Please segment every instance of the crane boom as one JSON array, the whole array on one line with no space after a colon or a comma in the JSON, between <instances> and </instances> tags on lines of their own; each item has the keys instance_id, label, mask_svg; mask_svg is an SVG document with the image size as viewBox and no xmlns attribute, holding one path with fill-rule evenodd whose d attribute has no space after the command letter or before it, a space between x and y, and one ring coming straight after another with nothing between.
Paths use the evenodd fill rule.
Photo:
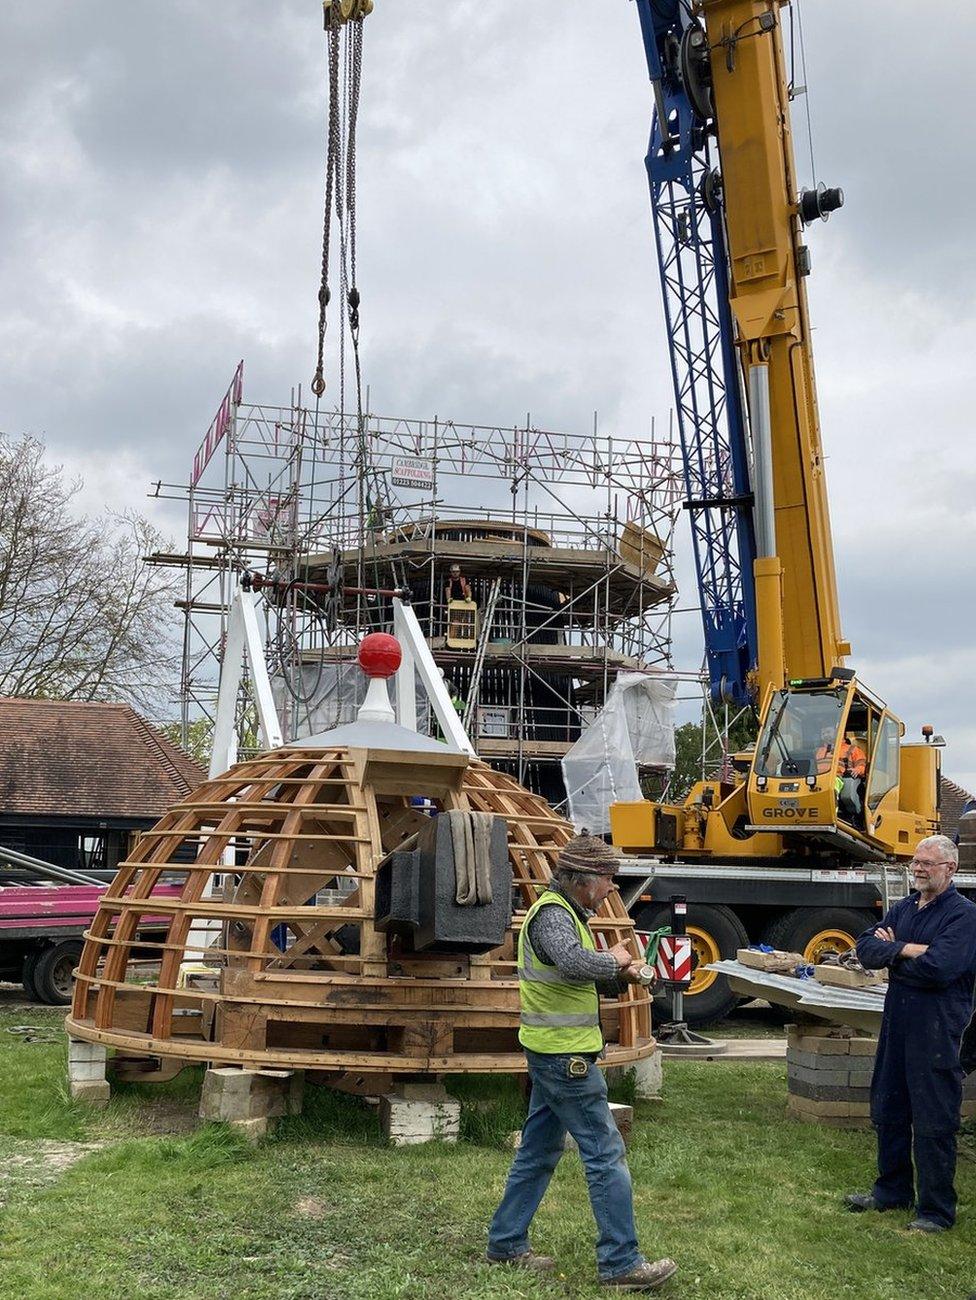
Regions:
<instances>
[{"instance_id":1,"label":"crane boom","mask_svg":"<svg viewBox=\"0 0 976 1300\"><path fill-rule=\"evenodd\" d=\"M783 651L789 677L824 678L851 651L841 632L804 276L808 263L802 240L803 219L825 215L806 195L800 198L793 152L784 51L778 14L789 0L706 0L702 5L718 134L729 261L729 296L749 401L755 464L757 551L759 558L778 556L789 579L783 583ZM771 482L764 484L763 448L758 443L768 430Z\"/></svg>"}]
</instances>

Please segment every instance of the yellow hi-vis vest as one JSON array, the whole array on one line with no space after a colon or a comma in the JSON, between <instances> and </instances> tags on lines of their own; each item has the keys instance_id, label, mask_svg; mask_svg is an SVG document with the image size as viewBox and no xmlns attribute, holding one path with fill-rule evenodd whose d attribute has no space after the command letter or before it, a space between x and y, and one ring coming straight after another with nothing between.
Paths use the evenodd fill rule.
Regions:
<instances>
[{"instance_id":1,"label":"yellow hi-vis vest","mask_svg":"<svg viewBox=\"0 0 976 1300\"><path fill-rule=\"evenodd\" d=\"M520 931L518 946L518 970L521 1007L519 1041L528 1050L543 1054L599 1053L604 1046L599 1020L599 998L595 981L576 982L566 979L555 966L542 962L533 951L528 933L531 920L542 905L557 904L568 912L576 925L582 946L589 951L596 951L594 940L588 928L565 898L553 891L545 891L530 908Z\"/></svg>"}]
</instances>

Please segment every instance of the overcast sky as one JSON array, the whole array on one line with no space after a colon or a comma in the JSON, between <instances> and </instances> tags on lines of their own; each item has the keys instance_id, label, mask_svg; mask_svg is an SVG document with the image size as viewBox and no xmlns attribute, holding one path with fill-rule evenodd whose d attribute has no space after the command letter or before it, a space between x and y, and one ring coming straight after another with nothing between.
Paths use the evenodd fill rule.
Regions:
<instances>
[{"instance_id":1,"label":"overcast sky","mask_svg":"<svg viewBox=\"0 0 976 1300\"><path fill-rule=\"evenodd\" d=\"M85 504L139 504L152 479L186 480L193 454L240 356L246 358L246 399L281 405L313 373L325 107L324 39L317 0L40 0L1 7L0 430L42 436L55 457L86 478ZM360 140L360 260L365 368L376 412L512 424L529 412L541 427L586 431L598 410L602 428L634 434L667 417L672 397L643 166L651 103L635 8L630 1L380 0L367 24ZM917 731L927 721L948 737L947 774L976 789L974 542L976 538L976 475L971 448L976 263L972 242L973 136L970 126L976 9L953 5L951 34L907 0L821 0L803 7L817 180L845 187L846 208L809 237L815 268L809 284L844 627L860 674ZM690 614L677 620L678 664L696 669L701 657L700 625ZM147 500L144 508L176 537L184 527L181 513ZM802 102L795 118L802 181L812 181ZM680 574L691 600L688 536L681 536Z\"/></svg>"}]
</instances>

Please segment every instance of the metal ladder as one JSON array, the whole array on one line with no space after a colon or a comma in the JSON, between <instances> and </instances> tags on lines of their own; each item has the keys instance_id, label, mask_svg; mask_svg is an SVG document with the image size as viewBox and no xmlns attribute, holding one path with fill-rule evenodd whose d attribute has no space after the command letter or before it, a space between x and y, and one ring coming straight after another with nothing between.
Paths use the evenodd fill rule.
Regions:
<instances>
[{"instance_id":1,"label":"metal ladder","mask_svg":"<svg viewBox=\"0 0 976 1300\"><path fill-rule=\"evenodd\" d=\"M477 703L481 676L489 638L501 585L501 578L495 578L492 584L481 625L481 629L473 663L470 687L462 718L463 729L470 735L470 726Z\"/></svg>"},{"instance_id":2,"label":"metal ladder","mask_svg":"<svg viewBox=\"0 0 976 1300\"><path fill-rule=\"evenodd\" d=\"M908 867L903 864L886 864L881 871L881 891L884 915L893 904L908 896L911 888Z\"/></svg>"}]
</instances>

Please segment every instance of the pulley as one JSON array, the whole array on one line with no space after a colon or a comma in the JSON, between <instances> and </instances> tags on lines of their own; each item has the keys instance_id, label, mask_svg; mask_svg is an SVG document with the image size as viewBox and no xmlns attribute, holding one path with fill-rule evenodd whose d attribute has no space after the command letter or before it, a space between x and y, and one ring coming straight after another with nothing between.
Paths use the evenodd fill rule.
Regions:
<instances>
[{"instance_id":1,"label":"pulley","mask_svg":"<svg viewBox=\"0 0 976 1300\"><path fill-rule=\"evenodd\" d=\"M707 35L701 24L695 22L684 31L681 41L679 55L679 67L682 83L695 114L703 121L710 121L714 116L711 67Z\"/></svg>"},{"instance_id":2,"label":"pulley","mask_svg":"<svg viewBox=\"0 0 976 1300\"><path fill-rule=\"evenodd\" d=\"M332 9L334 9L339 22L347 22L363 18L373 11L374 0L323 0L325 23L327 29L333 19Z\"/></svg>"},{"instance_id":3,"label":"pulley","mask_svg":"<svg viewBox=\"0 0 976 1300\"><path fill-rule=\"evenodd\" d=\"M831 213L844 205L844 193L840 187L828 188L821 182L815 190L803 190L800 194L798 206L801 219L805 226L818 219L826 221Z\"/></svg>"}]
</instances>

